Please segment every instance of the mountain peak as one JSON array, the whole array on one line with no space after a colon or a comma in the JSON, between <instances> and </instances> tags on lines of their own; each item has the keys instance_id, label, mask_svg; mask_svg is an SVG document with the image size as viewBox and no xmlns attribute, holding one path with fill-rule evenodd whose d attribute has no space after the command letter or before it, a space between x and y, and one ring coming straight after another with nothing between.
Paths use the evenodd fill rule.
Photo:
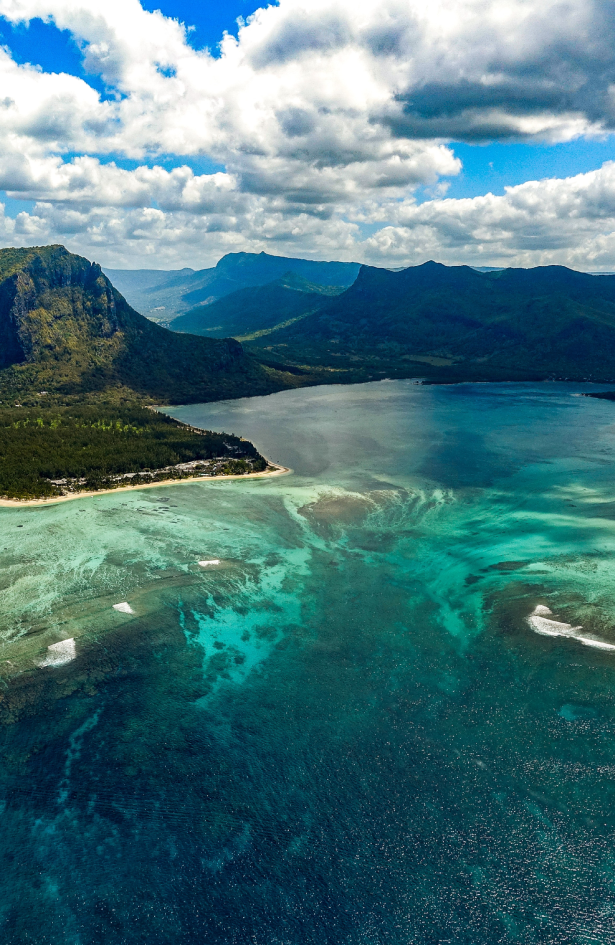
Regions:
<instances>
[{"instance_id":1,"label":"mountain peak","mask_svg":"<svg viewBox=\"0 0 615 945\"><path fill-rule=\"evenodd\" d=\"M175 402L215 399L280 388L250 359L236 341L180 336L154 324L132 309L97 265L59 245L23 249L0 249L0 387L23 390L38 387L62 397L126 388L145 398Z\"/></svg>"}]
</instances>

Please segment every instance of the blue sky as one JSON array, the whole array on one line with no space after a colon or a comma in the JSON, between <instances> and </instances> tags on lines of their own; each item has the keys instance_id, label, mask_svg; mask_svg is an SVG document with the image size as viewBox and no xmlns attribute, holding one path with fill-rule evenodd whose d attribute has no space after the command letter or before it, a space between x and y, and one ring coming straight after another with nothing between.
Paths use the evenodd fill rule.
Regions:
<instances>
[{"instance_id":1,"label":"blue sky","mask_svg":"<svg viewBox=\"0 0 615 945\"><path fill-rule=\"evenodd\" d=\"M209 47L213 53L225 30L237 35L237 19L241 17L246 19L263 4L241 0L231 3L223 1L215 2L196 0L178 1L180 2L152 3L143 3L144 8L150 11L159 10L166 16L178 19L195 28L190 41L196 48Z\"/></svg>"},{"instance_id":2,"label":"blue sky","mask_svg":"<svg viewBox=\"0 0 615 945\"><path fill-rule=\"evenodd\" d=\"M81 54L69 31L57 29L53 24L46 23L38 17L27 24L13 25L5 19L0 21L0 30L3 42L9 46L19 62L28 62L38 64L46 71L67 71L73 73L81 73ZM159 10L166 16L177 19L194 28L190 34L190 43L196 48L208 47L214 54L225 30L236 35L238 17L248 18L262 4L240 0L236 3L220 2L201 2L197 0L186 0L186 2L142 3L143 8L151 12Z\"/></svg>"},{"instance_id":3,"label":"blue sky","mask_svg":"<svg viewBox=\"0 0 615 945\"><path fill-rule=\"evenodd\" d=\"M555 144L513 142L472 145L462 142L452 142L455 153L463 161L463 171L449 181L448 197L474 197L488 191L503 195L505 187L548 177L566 177L597 169L606 161L615 159L615 142L613 136L607 135L598 140L581 138L570 142ZM103 94L105 84L83 71L81 51L68 30L61 31L54 25L35 18L30 24L14 26L0 18L0 34L18 62L40 65L45 72L64 71L81 76ZM237 35L237 18L246 19L262 5L252 0L210 2L206 0L176 0L161 2L142 2L143 8L152 12L159 9L165 16L178 19L194 29L188 34L191 45L198 49L207 47L214 55L218 54L218 45L225 31ZM201 160L191 165L204 170L218 169L219 165L207 160ZM166 155L165 165L181 163L171 155ZM31 203L18 201L11 206L21 209Z\"/></svg>"},{"instance_id":4,"label":"blue sky","mask_svg":"<svg viewBox=\"0 0 615 945\"><path fill-rule=\"evenodd\" d=\"M249 0L226 2L106 0L0 0L0 35L8 54L4 65L0 167L3 239L20 243L53 239L98 255L107 265L204 265L233 248L327 258L353 258L385 265L410 264L428 258L482 264L560 262L587 269L615 268L615 146L615 17L611 0L451 0L429 7L419 0L283 0L265 11ZM219 48L225 30L238 39L235 47ZM174 19L192 27L185 36L178 32ZM242 31L236 24L262 9Z\"/></svg>"}]
</instances>

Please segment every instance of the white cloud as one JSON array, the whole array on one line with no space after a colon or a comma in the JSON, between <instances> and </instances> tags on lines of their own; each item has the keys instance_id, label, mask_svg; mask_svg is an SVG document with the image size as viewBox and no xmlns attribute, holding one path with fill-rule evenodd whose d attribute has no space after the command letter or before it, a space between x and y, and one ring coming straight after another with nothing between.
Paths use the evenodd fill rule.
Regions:
<instances>
[{"instance_id":1,"label":"white cloud","mask_svg":"<svg viewBox=\"0 0 615 945\"><path fill-rule=\"evenodd\" d=\"M111 266L178 267L184 265L201 266L232 250L272 251L282 254L363 261L382 266L412 265L432 258L449 263L531 266L558 263L581 269L615 269L615 162L608 162L599 170L569 178L530 182L507 189L503 196L490 194L470 199L433 199L422 203L393 201L386 206L375 202L358 215L357 223L333 214L290 212L284 202L232 189L225 175L218 175L224 183L212 194L183 169L169 173L158 168L142 184L148 194L168 195L166 209L126 200L123 206L108 206L103 200L77 203L39 201L31 213L21 212L14 221L0 214L0 239L19 245L60 241L73 250ZM103 196L112 193L120 169L97 165L96 172L111 173L101 186ZM380 228L369 238L362 238L358 223L370 223ZM199 212L205 198L210 201L208 212ZM96 191L96 173L87 185Z\"/></svg>"},{"instance_id":2,"label":"white cloud","mask_svg":"<svg viewBox=\"0 0 615 945\"><path fill-rule=\"evenodd\" d=\"M569 138L588 130L609 127L615 118L612 87L615 80L614 15L612 0L440 0L426 5L420 0L281 0L280 5L258 10L235 38L226 35L218 60L189 46L182 23L145 10L134 0L0 0L0 12L14 24L40 17L70 31L83 48L86 69L100 75L119 96L83 130L101 148L141 156L147 153L242 155L276 156L333 166L373 159L385 141L404 160L415 155L418 141L440 138L528 137ZM70 94L80 103L89 86L74 81ZM48 99L52 92L42 80L39 85ZM111 113L117 121L115 129L105 121ZM78 108L75 121L87 122Z\"/></svg>"},{"instance_id":3,"label":"white cloud","mask_svg":"<svg viewBox=\"0 0 615 945\"><path fill-rule=\"evenodd\" d=\"M442 258L528 259L540 254L592 254L591 259L607 259L612 217L604 188L591 201L579 182L557 181L467 201L432 200L417 207L411 195L418 184L441 190L461 167L448 142L455 140L520 139L558 141L610 131L615 121L615 4L610 0L399 0L287 0L257 11L234 37L225 36L218 59L189 45L185 26L158 13L146 12L137 0L0 0L0 14L17 24L39 17L70 31L83 51L85 70L101 76L109 91L103 98L82 78L16 64L7 50L0 50L0 187L14 197L38 201L36 209L14 221L15 238L78 240L83 249L98 249L107 265L133 264L141 257L158 256L161 265L206 264L230 246L403 263L427 254ZM563 205L559 216L540 202L544 190L558 200L578 191L578 217ZM226 169L218 174L195 174L185 162L205 155ZM381 229L362 243L357 223L380 223ZM178 166L170 171L160 158L174 154ZM135 159L141 166L123 169L120 158Z\"/></svg>"},{"instance_id":4,"label":"white cloud","mask_svg":"<svg viewBox=\"0 0 615 945\"><path fill-rule=\"evenodd\" d=\"M433 258L443 261L528 266L551 264L564 264L583 269L610 269L615 267L615 162L608 162L599 170L565 179L534 181L508 188L503 196L488 195L467 199L433 200L420 205L410 202L399 204L386 215L395 222L382 228L364 243L365 256L377 265L379 259L391 264L395 259L414 264ZM383 216L381 208L374 208L373 217Z\"/></svg>"},{"instance_id":5,"label":"white cloud","mask_svg":"<svg viewBox=\"0 0 615 945\"><path fill-rule=\"evenodd\" d=\"M154 207L120 208L98 206L77 208L70 204L38 202L31 213L21 212L14 222L7 217L4 231L0 222L0 237L15 246L61 242L74 252L112 267L127 268L144 266L154 268L200 267L216 261L225 253L242 250L256 252L265 251L297 256L305 254L315 258L338 258L353 260L357 252L358 227L337 217L325 218L299 213L289 216L263 198L247 196L239 213L225 212L198 214L182 210L164 211Z\"/></svg>"},{"instance_id":6,"label":"white cloud","mask_svg":"<svg viewBox=\"0 0 615 945\"><path fill-rule=\"evenodd\" d=\"M213 213L233 209L240 211L246 197L238 191L236 182L231 175L224 173L197 175L187 166L177 167L169 171L159 166L142 166L132 170L121 169L113 162L103 165L97 158L82 156L65 163L58 157L33 158L23 155L5 154L5 161L0 160L0 186L13 198L51 201L57 204L70 204L77 208L90 207L145 207L154 204L164 210L184 209L199 214Z\"/></svg>"}]
</instances>

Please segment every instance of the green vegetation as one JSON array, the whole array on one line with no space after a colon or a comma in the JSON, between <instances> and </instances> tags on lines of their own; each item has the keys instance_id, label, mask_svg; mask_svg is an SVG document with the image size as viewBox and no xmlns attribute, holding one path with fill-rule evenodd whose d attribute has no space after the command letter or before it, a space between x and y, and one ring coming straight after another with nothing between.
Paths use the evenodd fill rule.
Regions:
<instances>
[{"instance_id":1,"label":"green vegetation","mask_svg":"<svg viewBox=\"0 0 615 945\"><path fill-rule=\"evenodd\" d=\"M240 341L266 336L277 329L285 327L318 310L326 299L337 296L344 291L344 287L316 285L289 271L280 279L263 286L243 288L207 305L198 306L173 320L169 326L172 330L219 338L233 337Z\"/></svg>"},{"instance_id":2,"label":"green vegetation","mask_svg":"<svg viewBox=\"0 0 615 945\"><path fill-rule=\"evenodd\" d=\"M153 480L146 472L160 470L157 479L183 478L204 471L214 474L240 474L265 470L267 464L252 444L233 435L197 431L153 410L134 405L118 409L100 406L33 410L25 408L0 409L0 496L11 498L32 498L59 495L68 491L88 491L122 485L115 477L125 474L137 474L123 483L136 484ZM219 457L220 462L187 470L168 470L164 468L201 460L205 463ZM60 485L54 484L51 480L68 480Z\"/></svg>"},{"instance_id":3,"label":"green vegetation","mask_svg":"<svg viewBox=\"0 0 615 945\"><path fill-rule=\"evenodd\" d=\"M398 272L363 267L354 285L336 298L322 300L318 310L288 324L267 330L267 334L245 345L266 366L295 373L299 383L338 383L389 377L422 377L434 382L560 379L603 382L615 381L615 276L594 276L555 266L481 273L467 267L449 267L431 262Z\"/></svg>"},{"instance_id":4,"label":"green vegetation","mask_svg":"<svg viewBox=\"0 0 615 945\"><path fill-rule=\"evenodd\" d=\"M232 339L221 340L176 334L154 324L133 310L105 277L99 266L72 254L59 245L25 250L15 249L0 250L0 403L22 402L33 406L41 395L49 402L60 404L89 401L163 403L200 402L270 392L285 387L285 380L247 356L240 344Z\"/></svg>"},{"instance_id":5,"label":"green vegetation","mask_svg":"<svg viewBox=\"0 0 615 945\"><path fill-rule=\"evenodd\" d=\"M29 263L41 249L40 247L35 247L31 248L8 248L0 250L0 280L4 280L8 278L16 272L23 268L25 264Z\"/></svg>"},{"instance_id":6,"label":"green vegetation","mask_svg":"<svg viewBox=\"0 0 615 945\"><path fill-rule=\"evenodd\" d=\"M241 474L266 469L266 463L251 444L232 436L194 431L143 405L214 400L279 390L293 378L255 362L234 339L219 340L175 334L147 320L130 307L97 266L56 246L0 250L0 496L26 499L197 475Z\"/></svg>"},{"instance_id":7,"label":"green vegetation","mask_svg":"<svg viewBox=\"0 0 615 945\"><path fill-rule=\"evenodd\" d=\"M170 272L159 270L126 271L122 270L105 270L111 281L135 309L155 321L168 323L175 317L204 304L209 304L242 288L261 286L283 278L289 273L315 285L347 287L353 283L361 267L357 263L327 262L276 256L262 252L258 254L241 252L227 254L220 259L215 267L198 271L183 269Z\"/></svg>"},{"instance_id":8,"label":"green vegetation","mask_svg":"<svg viewBox=\"0 0 615 945\"><path fill-rule=\"evenodd\" d=\"M182 294L183 303L198 306L173 323L208 335L233 334L246 341L245 347L233 338L205 337L170 331L136 313L97 266L56 246L0 250L0 494L13 497L37 497L66 491L116 486L128 475L132 482L151 481L153 469L162 477L193 475L194 469L177 469L178 464L204 462L210 475L258 470L264 462L251 445L223 435L198 433L145 409L145 405L195 402L264 394L289 387L399 377L422 377L432 382L560 379L615 381L615 276L593 277L558 266L486 272L431 263L396 272L362 266L356 281L345 292L338 287L355 279L355 264L323 263L250 254L230 254L211 270L186 275L199 278ZM199 307L213 289L224 298Z\"/></svg>"}]
</instances>

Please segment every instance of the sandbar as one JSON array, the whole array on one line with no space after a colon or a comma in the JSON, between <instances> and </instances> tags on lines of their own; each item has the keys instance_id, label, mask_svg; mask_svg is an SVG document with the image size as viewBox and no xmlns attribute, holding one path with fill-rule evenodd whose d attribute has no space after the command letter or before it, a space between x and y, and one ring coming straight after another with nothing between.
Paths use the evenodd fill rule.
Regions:
<instances>
[{"instance_id":1,"label":"sandbar","mask_svg":"<svg viewBox=\"0 0 615 945\"><path fill-rule=\"evenodd\" d=\"M268 462L270 469L260 472L244 474L237 474L214 476L196 476L183 479L170 479L136 485L119 485L113 488L88 492L84 491L72 493L67 495L36 499L0 499L0 507L17 507L44 506L72 500L100 496L106 494L145 489L156 487L165 487L188 483L206 483L225 482L231 480L244 480L285 475L291 473L291 469L274 463Z\"/></svg>"}]
</instances>

